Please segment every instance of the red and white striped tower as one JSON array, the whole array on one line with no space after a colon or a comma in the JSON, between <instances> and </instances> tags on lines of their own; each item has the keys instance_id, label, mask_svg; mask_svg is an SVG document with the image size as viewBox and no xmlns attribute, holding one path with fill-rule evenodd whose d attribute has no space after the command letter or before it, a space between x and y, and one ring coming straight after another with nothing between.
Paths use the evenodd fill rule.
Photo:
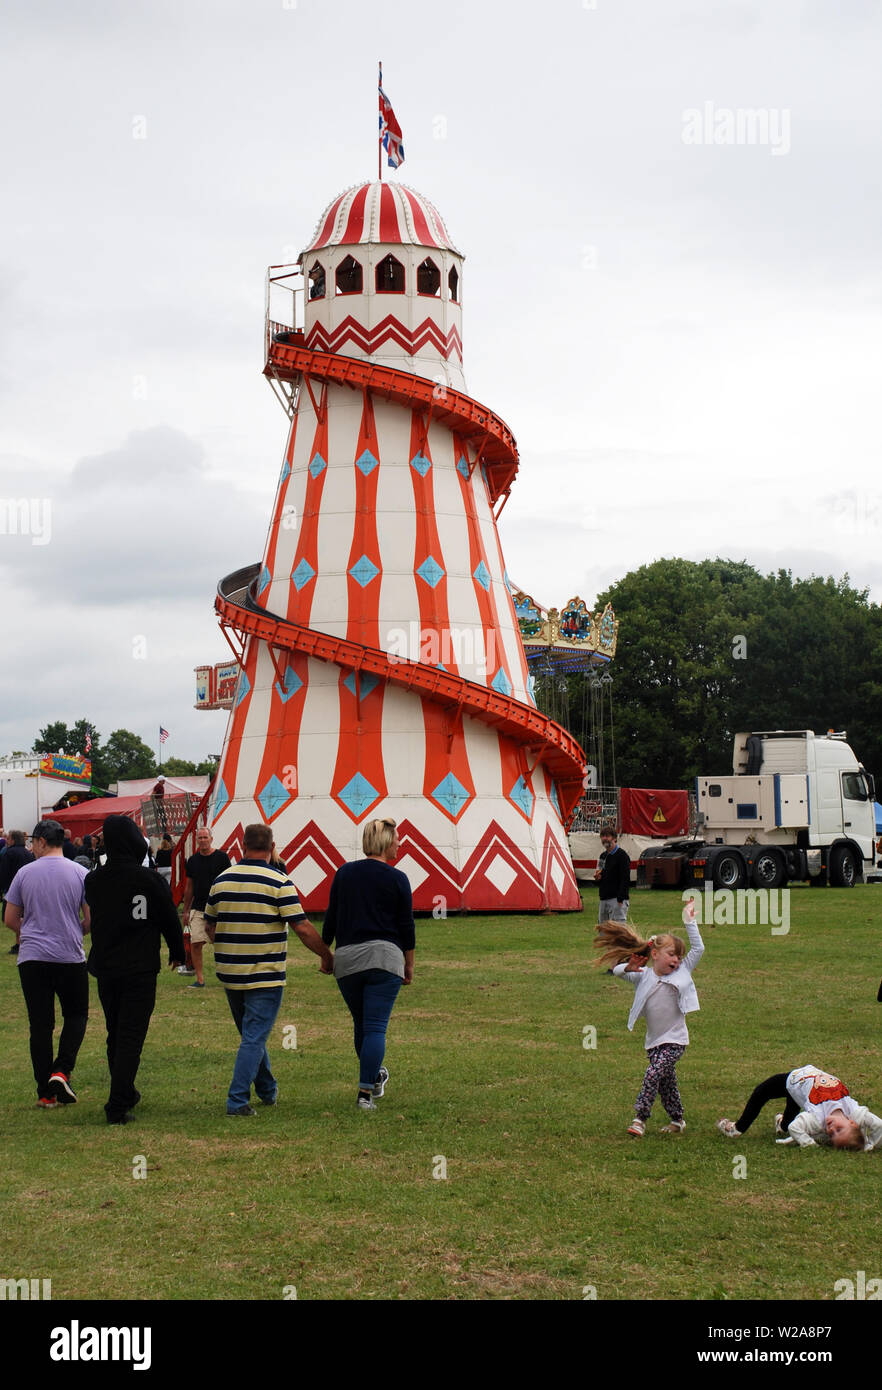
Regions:
<instances>
[{"instance_id":1,"label":"red and white striped tower","mask_svg":"<svg viewBox=\"0 0 882 1390\"><path fill-rule=\"evenodd\" d=\"M349 189L328 207L299 263L305 289L303 330L267 332L267 374L288 405L291 422L263 560L221 581L216 608L242 668L209 812L215 843L239 850L244 824L266 821L308 909L323 908L336 867L361 855L362 827L367 818L391 816L399 823L402 868L411 880L417 908L492 910L580 907L563 821L581 795L585 755L568 733L538 712L529 693L527 669L495 522L518 468L514 438L501 420L465 394L461 339L462 259L432 203L402 184L374 182Z\"/></svg>"}]
</instances>

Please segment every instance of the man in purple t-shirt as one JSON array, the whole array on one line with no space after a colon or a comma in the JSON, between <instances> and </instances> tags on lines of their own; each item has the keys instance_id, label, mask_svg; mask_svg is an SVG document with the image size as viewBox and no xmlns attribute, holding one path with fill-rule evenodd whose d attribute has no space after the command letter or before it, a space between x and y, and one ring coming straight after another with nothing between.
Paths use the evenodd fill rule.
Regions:
<instances>
[{"instance_id":1,"label":"man in purple t-shirt","mask_svg":"<svg viewBox=\"0 0 882 1390\"><path fill-rule=\"evenodd\" d=\"M43 820L35 828L31 839L35 862L19 869L6 894L6 922L19 939L18 968L30 1025L30 1050L40 1108L49 1108L77 1101L70 1080L87 1027L89 987L82 936L89 931L89 913L84 894L85 868L63 856L64 833L57 821ZM52 1057L56 995L61 1008L63 1023L56 1056Z\"/></svg>"}]
</instances>

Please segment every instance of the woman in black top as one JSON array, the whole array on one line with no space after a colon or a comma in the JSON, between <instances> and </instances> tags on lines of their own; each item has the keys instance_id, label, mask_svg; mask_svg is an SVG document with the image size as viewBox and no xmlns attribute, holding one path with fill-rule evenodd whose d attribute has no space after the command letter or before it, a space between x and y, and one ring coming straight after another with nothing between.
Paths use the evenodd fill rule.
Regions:
<instances>
[{"instance_id":1,"label":"woman in black top","mask_svg":"<svg viewBox=\"0 0 882 1390\"><path fill-rule=\"evenodd\" d=\"M167 833L162 836L161 843L156 855L156 869L170 885L171 879L173 843L171 835Z\"/></svg>"},{"instance_id":2,"label":"woman in black top","mask_svg":"<svg viewBox=\"0 0 882 1390\"><path fill-rule=\"evenodd\" d=\"M393 866L400 847L393 819L370 821L363 834L364 859L340 866L333 881L321 936L328 946L336 940L334 976L353 1017L355 1050L359 1058L360 1071L357 1104L360 1109L375 1110L375 1099L383 1095L389 1074L383 1063L388 1022L401 985L413 982L415 934L410 884L405 874Z\"/></svg>"}]
</instances>

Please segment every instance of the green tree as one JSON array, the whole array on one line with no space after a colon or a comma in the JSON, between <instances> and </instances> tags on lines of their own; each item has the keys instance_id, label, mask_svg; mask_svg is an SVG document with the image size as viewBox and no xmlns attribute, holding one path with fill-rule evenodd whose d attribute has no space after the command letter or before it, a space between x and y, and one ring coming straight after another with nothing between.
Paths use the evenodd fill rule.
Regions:
<instances>
[{"instance_id":1,"label":"green tree","mask_svg":"<svg viewBox=\"0 0 882 1390\"><path fill-rule=\"evenodd\" d=\"M162 772L169 777L192 775L196 775L196 764L191 761L174 757L170 757L163 762L162 767Z\"/></svg>"},{"instance_id":2,"label":"green tree","mask_svg":"<svg viewBox=\"0 0 882 1390\"><path fill-rule=\"evenodd\" d=\"M151 777L158 773L153 750L136 735L125 729L119 729L112 733L93 761L93 784L105 789L112 783L121 780Z\"/></svg>"},{"instance_id":3,"label":"green tree","mask_svg":"<svg viewBox=\"0 0 882 1390\"><path fill-rule=\"evenodd\" d=\"M744 562L717 559L696 562L668 558L631 572L598 596L598 608L610 601L620 622L618 649L612 668L618 782L626 785L685 786L696 775L731 771L732 742L735 732L779 728L826 730L828 726L847 729L849 743L871 772L882 772L882 612L845 578L794 579L788 570L764 576ZM571 720L573 732L584 740L588 733Z\"/></svg>"},{"instance_id":4,"label":"green tree","mask_svg":"<svg viewBox=\"0 0 882 1390\"><path fill-rule=\"evenodd\" d=\"M55 721L41 729L38 736L33 745L33 752L44 755L70 751L71 734L66 723L61 721Z\"/></svg>"}]
</instances>

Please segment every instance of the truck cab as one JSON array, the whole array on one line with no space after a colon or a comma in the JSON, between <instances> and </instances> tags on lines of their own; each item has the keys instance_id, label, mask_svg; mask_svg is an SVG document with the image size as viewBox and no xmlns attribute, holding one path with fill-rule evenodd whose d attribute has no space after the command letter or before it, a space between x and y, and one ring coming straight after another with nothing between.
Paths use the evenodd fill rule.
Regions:
<instances>
[{"instance_id":1,"label":"truck cab","mask_svg":"<svg viewBox=\"0 0 882 1390\"><path fill-rule=\"evenodd\" d=\"M875 861L874 784L871 776L857 759L840 732L817 736L810 730L777 730L736 734L734 744L732 777L697 777L696 794L705 850L726 845L738 850L743 870L736 873L736 861L729 856L722 872L713 873L714 886L743 886L746 881L770 888L790 879L828 880L836 886L851 886Z\"/></svg>"},{"instance_id":2,"label":"truck cab","mask_svg":"<svg viewBox=\"0 0 882 1390\"><path fill-rule=\"evenodd\" d=\"M810 730L774 730L735 734L732 775L696 778L695 793L699 827L696 838L649 849L644 856L646 880L654 886L711 882L714 888L777 888L791 880L849 888L874 867L876 858L873 778L855 756L843 733L816 734Z\"/></svg>"}]
</instances>

